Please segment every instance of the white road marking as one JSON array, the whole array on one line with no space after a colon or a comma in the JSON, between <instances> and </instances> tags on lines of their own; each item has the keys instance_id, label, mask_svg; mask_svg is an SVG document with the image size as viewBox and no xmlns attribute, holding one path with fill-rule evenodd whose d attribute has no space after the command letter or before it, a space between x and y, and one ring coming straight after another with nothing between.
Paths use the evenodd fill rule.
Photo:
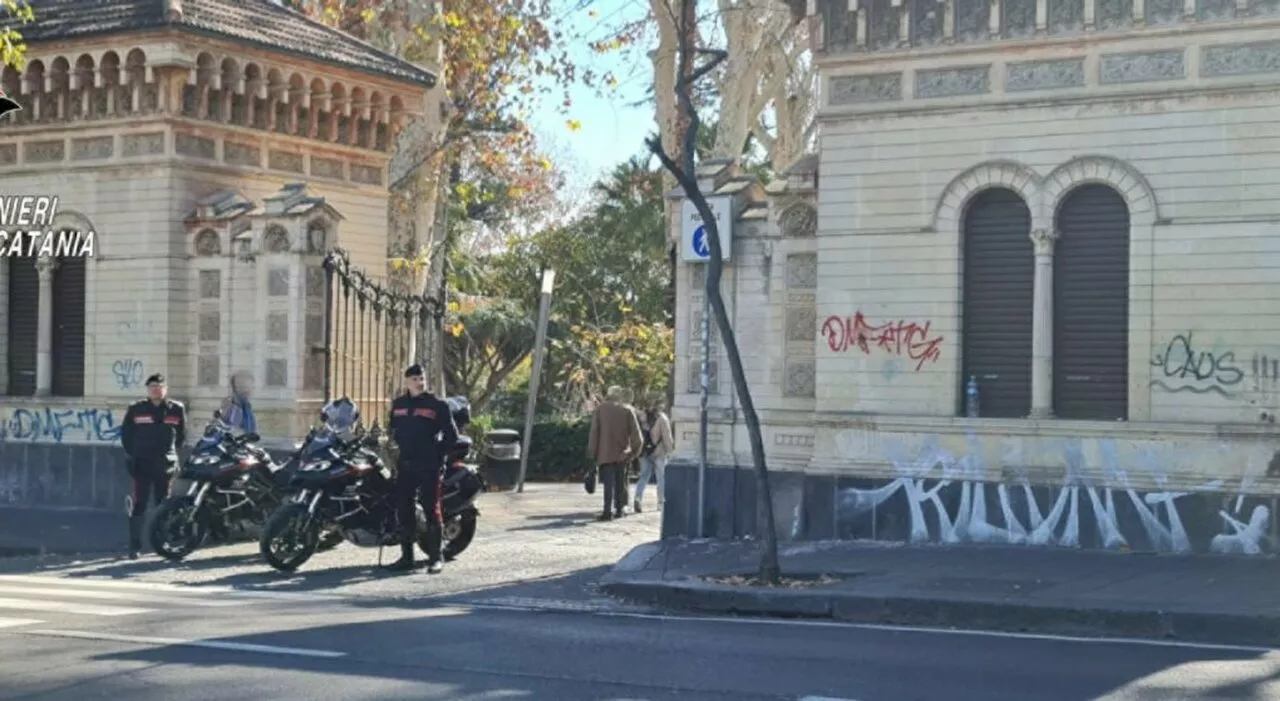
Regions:
<instances>
[{"instance_id":1,"label":"white road marking","mask_svg":"<svg viewBox=\"0 0 1280 701\"><path fill-rule=\"evenodd\" d=\"M189 594L223 594L240 598L254 598L305 601L335 601L342 600L346 597L296 592L287 592L238 589L233 587L212 585L183 585L144 581L123 581L106 578L74 578L51 576L25 575L0 575L0 583L11 582L22 584L35 584L40 586L165 592Z\"/></svg>"},{"instance_id":2,"label":"white road marking","mask_svg":"<svg viewBox=\"0 0 1280 701\"><path fill-rule=\"evenodd\" d=\"M608 617L678 622L706 622L745 625L803 626L869 630L890 632L999 638L1036 641L1159 647L1258 654L1280 653L1280 647L1268 647L1120 637L1114 638L1025 633L856 623L828 620L779 619L758 617L722 617L699 615L679 615L648 613L620 610L571 610L555 607L555 600L548 599L546 604L539 606L501 604L459 601L458 605L481 610L501 610L540 613L558 611Z\"/></svg>"},{"instance_id":3,"label":"white road marking","mask_svg":"<svg viewBox=\"0 0 1280 701\"><path fill-rule=\"evenodd\" d=\"M78 604L64 601L5 598L0 598L0 609L53 612L76 615L97 616L120 616L133 615L152 612L152 609L123 607L102 605Z\"/></svg>"},{"instance_id":4,"label":"white road marking","mask_svg":"<svg viewBox=\"0 0 1280 701\"><path fill-rule=\"evenodd\" d=\"M147 593L145 603L150 604L154 603L197 606L198 607L226 607L243 605L242 601L220 600L208 600L191 597L165 596ZM137 595L118 591L97 591L77 589L62 589L57 595L77 599L91 599L113 601L137 601ZM0 595L33 595L48 598L53 595L53 589L46 587L33 587L13 586L0 583Z\"/></svg>"},{"instance_id":5,"label":"white road marking","mask_svg":"<svg viewBox=\"0 0 1280 701\"><path fill-rule=\"evenodd\" d=\"M40 624L44 622L40 620L16 618L10 618L0 617L0 629L29 625Z\"/></svg>"},{"instance_id":6,"label":"white road marking","mask_svg":"<svg viewBox=\"0 0 1280 701\"><path fill-rule=\"evenodd\" d=\"M167 638L160 637L121 635L102 632L92 632L68 630L41 630L26 630L23 634L86 640L142 644L146 645L192 647L254 653L327 658L339 658L347 656L345 652L263 645L214 640Z\"/></svg>"}]
</instances>

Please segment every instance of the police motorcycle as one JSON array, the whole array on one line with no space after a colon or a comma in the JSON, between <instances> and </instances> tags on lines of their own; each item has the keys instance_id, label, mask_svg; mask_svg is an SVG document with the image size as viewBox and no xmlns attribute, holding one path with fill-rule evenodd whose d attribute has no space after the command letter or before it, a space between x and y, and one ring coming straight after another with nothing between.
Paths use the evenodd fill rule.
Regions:
<instances>
[{"instance_id":1,"label":"police motorcycle","mask_svg":"<svg viewBox=\"0 0 1280 701\"><path fill-rule=\"evenodd\" d=\"M393 474L376 451L380 437L376 431L359 431L360 410L353 401L345 397L327 404L321 413L322 425L313 430L301 451L298 468L289 483L297 494L270 517L260 539L260 552L268 564L279 571L292 572L307 562L315 552L344 540L359 547L398 547L401 530L395 506ZM466 447L456 446L451 453L444 486L445 524L442 555L449 560L466 550L475 534L478 511L473 503L485 484L474 466L464 462L471 445L468 437ZM426 513L421 503L414 505L419 548L426 552Z\"/></svg>"},{"instance_id":2,"label":"police motorcycle","mask_svg":"<svg viewBox=\"0 0 1280 701\"><path fill-rule=\"evenodd\" d=\"M468 461L474 446L473 440L465 432L470 423L470 406L467 398L459 396L446 399L459 434L457 442L447 455L442 494L443 528L443 546L442 555L446 561L451 561L468 548L474 538L480 513L475 503L479 495L486 490L487 484L477 465Z\"/></svg>"},{"instance_id":3,"label":"police motorcycle","mask_svg":"<svg viewBox=\"0 0 1280 701\"><path fill-rule=\"evenodd\" d=\"M260 552L266 562L278 571L291 572L304 564L324 545L335 545L343 539L363 548L398 545L400 532L393 496L392 474L377 452L379 437L376 432L364 432L359 429L360 409L351 399L344 397L327 404L321 411L321 425L313 430L300 450L297 467L288 484L296 494L269 517L260 537ZM425 549L425 515L419 504L417 510L419 545Z\"/></svg>"},{"instance_id":4,"label":"police motorcycle","mask_svg":"<svg viewBox=\"0 0 1280 701\"><path fill-rule=\"evenodd\" d=\"M283 501L283 485L277 474L284 467L276 463L267 451L259 446L260 436L251 432L236 436L230 425L223 421L221 412L216 411L188 457L176 472L176 478L190 483L185 492L168 496L151 514L147 528L150 542L157 555L171 561L180 561L200 547L210 535L226 540L233 530L245 531L249 525L262 526L267 518Z\"/></svg>"}]
</instances>

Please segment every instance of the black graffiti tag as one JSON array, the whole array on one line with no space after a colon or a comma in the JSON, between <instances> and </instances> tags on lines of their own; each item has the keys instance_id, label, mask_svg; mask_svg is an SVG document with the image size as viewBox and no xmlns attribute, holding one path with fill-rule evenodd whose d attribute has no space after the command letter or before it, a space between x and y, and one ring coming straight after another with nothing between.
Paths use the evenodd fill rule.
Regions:
<instances>
[{"instance_id":1,"label":"black graffiti tag","mask_svg":"<svg viewBox=\"0 0 1280 701\"><path fill-rule=\"evenodd\" d=\"M1217 355L1207 351L1196 352L1190 331L1173 337L1162 352L1157 352L1151 361L1151 365L1162 373L1163 378L1152 378L1150 385L1171 392L1190 392L1198 394L1215 393L1225 397L1230 396L1229 389L1240 383L1246 375L1237 364L1233 350Z\"/></svg>"}]
</instances>

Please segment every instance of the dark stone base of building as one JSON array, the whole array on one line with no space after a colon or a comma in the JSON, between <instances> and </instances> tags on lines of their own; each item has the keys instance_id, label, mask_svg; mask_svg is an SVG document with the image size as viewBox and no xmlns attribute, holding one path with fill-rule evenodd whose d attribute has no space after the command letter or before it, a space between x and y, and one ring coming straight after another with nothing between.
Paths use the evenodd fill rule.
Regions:
<instances>
[{"instance_id":1,"label":"dark stone base of building","mask_svg":"<svg viewBox=\"0 0 1280 701\"><path fill-rule=\"evenodd\" d=\"M131 489L123 452L118 445L104 444L63 445L9 441L0 443L0 506L59 507L122 510Z\"/></svg>"},{"instance_id":2,"label":"dark stone base of building","mask_svg":"<svg viewBox=\"0 0 1280 701\"><path fill-rule=\"evenodd\" d=\"M0 442L0 506L74 508L122 511L131 488L123 452L118 444L45 444L16 441ZM272 451L277 460L287 460L289 453Z\"/></svg>"},{"instance_id":3,"label":"dark stone base of building","mask_svg":"<svg viewBox=\"0 0 1280 701\"><path fill-rule=\"evenodd\" d=\"M782 540L850 539L924 543L995 543L1179 553L1265 554L1280 551L1280 537L1275 519L1277 498L1227 492L1165 493L1076 485L1025 485L926 479L868 479L777 471L769 476L777 530ZM712 538L754 537L757 533L757 481L752 467L707 467L703 535ZM697 537L698 466L673 463L666 468L666 487L662 537Z\"/></svg>"}]
</instances>

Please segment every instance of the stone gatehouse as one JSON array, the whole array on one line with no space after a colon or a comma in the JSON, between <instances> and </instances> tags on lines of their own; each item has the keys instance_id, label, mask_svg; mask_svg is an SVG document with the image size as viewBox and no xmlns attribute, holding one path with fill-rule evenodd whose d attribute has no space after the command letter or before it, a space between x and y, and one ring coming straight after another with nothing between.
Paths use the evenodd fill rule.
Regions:
<instances>
[{"instance_id":1,"label":"stone gatehouse","mask_svg":"<svg viewBox=\"0 0 1280 701\"><path fill-rule=\"evenodd\" d=\"M266 0L92 0L31 1L37 21L20 28L29 47L24 70L5 69L2 87L24 107L4 120L0 151L0 193L59 196L61 225L97 232L97 256L90 259L5 258L0 266L0 503L118 508L126 480L118 449L119 418L127 404L143 395L142 380L155 371L167 375L174 396L188 404L197 431L226 392L229 376L240 371L253 376L261 434L286 440L297 434L320 400L322 364L313 351L324 323L317 324L317 269L325 252L339 246L373 279L384 278L388 256L388 167L406 122L439 124L435 75ZM366 344L359 358L377 358L379 350Z\"/></svg>"},{"instance_id":2,"label":"stone gatehouse","mask_svg":"<svg viewBox=\"0 0 1280 701\"><path fill-rule=\"evenodd\" d=\"M1280 5L1270 1L950 0L835 0L810 5L823 88L819 150L761 199L739 194L737 232L724 283L765 430L779 527L783 537L994 542L1169 551L1273 552L1280 546L1275 515L1280 473L1280 315L1280 201L1272 195L1280 167ZM749 535L756 521L750 453L716 338L711 443L703 526L709 536ZM680 270L677 420L682 466L669 472L665 534L697 533L696 489L699 263ZM978 389L978 417L965 416L965 390L971 379ZM750 193L721 176L720 188Z\"/></svg>"}]
</instances>

